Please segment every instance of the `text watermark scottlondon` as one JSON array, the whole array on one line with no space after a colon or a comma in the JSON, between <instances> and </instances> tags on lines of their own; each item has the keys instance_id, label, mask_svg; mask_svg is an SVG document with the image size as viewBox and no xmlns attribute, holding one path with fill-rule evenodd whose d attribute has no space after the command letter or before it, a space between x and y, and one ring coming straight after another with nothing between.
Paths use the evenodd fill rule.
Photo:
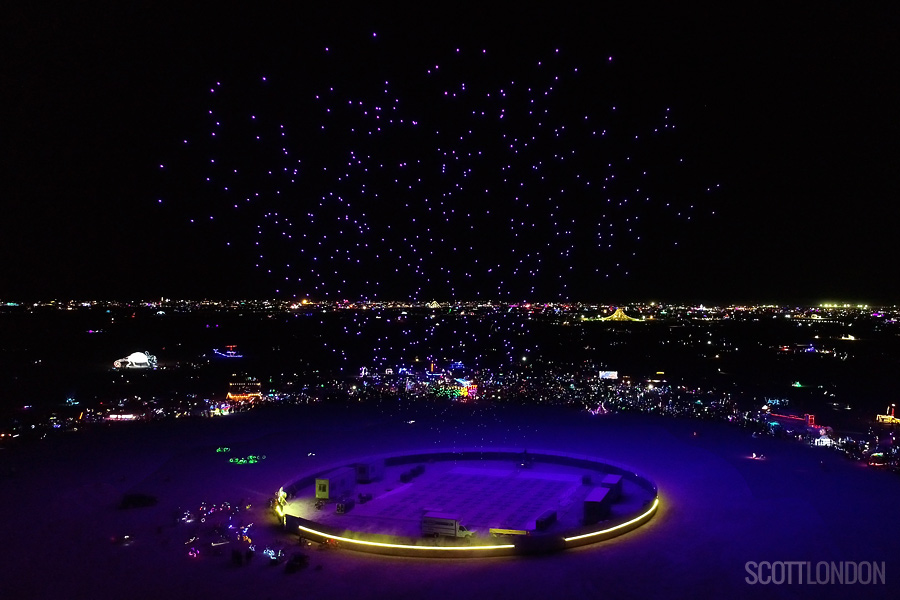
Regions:
<instances>
[{"instance_id":1,"label":"text watermark scottlondon","mask_svg":"<svg viewBox=\"0 0 900 600\"><path fill-rule=\"evenodd\" d=\"M745 569L748 574L745 578L746 583L753 585L783 585L851 585L855 584L868 585L885 585L885 562L865 561L821 561L817 562L807 561L748 561L745 565Z\"/></svg>"}]
</instances>

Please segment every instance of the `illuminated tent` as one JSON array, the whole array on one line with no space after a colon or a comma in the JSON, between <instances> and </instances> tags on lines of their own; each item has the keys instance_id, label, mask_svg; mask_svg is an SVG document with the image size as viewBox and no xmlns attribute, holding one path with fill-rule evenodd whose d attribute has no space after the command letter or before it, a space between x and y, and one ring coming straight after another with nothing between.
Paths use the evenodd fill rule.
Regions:
<instances>
[{"instance_id":1,"label":"illuminated tent","mask_svg":"<svg viewBox=\"0 0 900 600\"><path fill-rule=\"evenodd\" d=\"M622 308L617 308L613 314L606 317L599 318L601 321L605 321L609 320L614 321L640 321L641 319L631 317L625 314Z\"/></svg>"}]
</instances>

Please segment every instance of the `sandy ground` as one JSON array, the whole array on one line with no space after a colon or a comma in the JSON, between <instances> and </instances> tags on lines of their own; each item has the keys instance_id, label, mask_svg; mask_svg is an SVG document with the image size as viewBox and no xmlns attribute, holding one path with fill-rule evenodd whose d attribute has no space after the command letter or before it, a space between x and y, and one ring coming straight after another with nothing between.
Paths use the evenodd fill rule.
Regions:
<instances>
[{"instance_id":1,"label":"sandy ground","mask_svg":"<svg viewBox=\"0 0 900 600\"><path fill-rule=\"evenodd\" d=\"M450 412L415 415L415 423L370 411L301 406L200 421L142 425L126 424L102 431L61 435L34 445L0 452L0 507L3 511L5 549L0 571L4 597L15 598L487 598L685 598L700 595L711 598L892 598L900 568L900 536L895 525L900 478L850 462L827 450L767 439L752 439L745 431L719 424L625 415L595 417L549 409L499 410L460 415ZM625 537L550 556L490 559L408 559L306 547L311 566L295 575L265 562L258 552L251 565L232 566L229 552L188 557L186 542L199 526L173 523L176 508L243 500L253 507L238 518L255 524L251 532L258 549L268 544L285 544L287 553L300 549L295 539L276 529L265 513L264 502L279 486L308 471L365 455L431 447L451 449L454 445L555 450L595 456L631 466L659 484L662 508L650 523ZM746 561L872 561L885 562L887 585L748 585ZM159 498L156 506L123 510L117 507L124 493L145 493ZM258 465L234 465L227 456L267 455ZM766 460L750 460L750 452L764 453ZM229 454L215 452L221 446L232 448ZM128 534L134 543L117 542Z\"/></svg>"}]
</instances>

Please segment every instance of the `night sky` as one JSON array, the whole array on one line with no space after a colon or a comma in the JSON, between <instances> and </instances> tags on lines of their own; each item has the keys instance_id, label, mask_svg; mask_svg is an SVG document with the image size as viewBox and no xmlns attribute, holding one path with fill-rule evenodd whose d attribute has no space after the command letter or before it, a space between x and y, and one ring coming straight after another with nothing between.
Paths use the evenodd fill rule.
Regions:
<instances>
[{"instance_id":1,"label":"night sky","mask_svg":"<svg viewBox=\"0 0 900 600\"><path fill-rule=\"evenodd\" d=\"M2 64L4 185L0 226L0 300L41 298L234 297L529 300L742 302L895 301L900 152L900 48L897 12L835 3L798 7L698 7L686 12L646 5L535 12L499 9L338 10L165 12L146 6L61 11L13 10Z\"/></svg>"}]
</instances>

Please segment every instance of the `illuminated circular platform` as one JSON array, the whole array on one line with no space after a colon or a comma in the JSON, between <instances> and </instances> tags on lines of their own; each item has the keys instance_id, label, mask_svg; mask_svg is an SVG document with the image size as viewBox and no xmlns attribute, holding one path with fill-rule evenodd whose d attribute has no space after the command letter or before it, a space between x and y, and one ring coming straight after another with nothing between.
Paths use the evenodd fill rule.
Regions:
<instances>
[{"instance_id":1,"label":"illuminated circular platform","mask_svg":"<svg viewBox=\"0 0 900 600\"><path fill-rule=\"evenodd\" d=\"M655 484L627 467L592 457L555 452L505 449L457 449L450 451L421 451L361 457L296 477L283 486L283 499L276 507L287 530L318 543L330 540L347 549L384 554L436 557L479 557L552 552L611 539L640 527L654 516L660 502ZM451 515L474 535L454 538L453 534L432 535L425 521L435 514Z\"/></svg>"}]
</instances>

